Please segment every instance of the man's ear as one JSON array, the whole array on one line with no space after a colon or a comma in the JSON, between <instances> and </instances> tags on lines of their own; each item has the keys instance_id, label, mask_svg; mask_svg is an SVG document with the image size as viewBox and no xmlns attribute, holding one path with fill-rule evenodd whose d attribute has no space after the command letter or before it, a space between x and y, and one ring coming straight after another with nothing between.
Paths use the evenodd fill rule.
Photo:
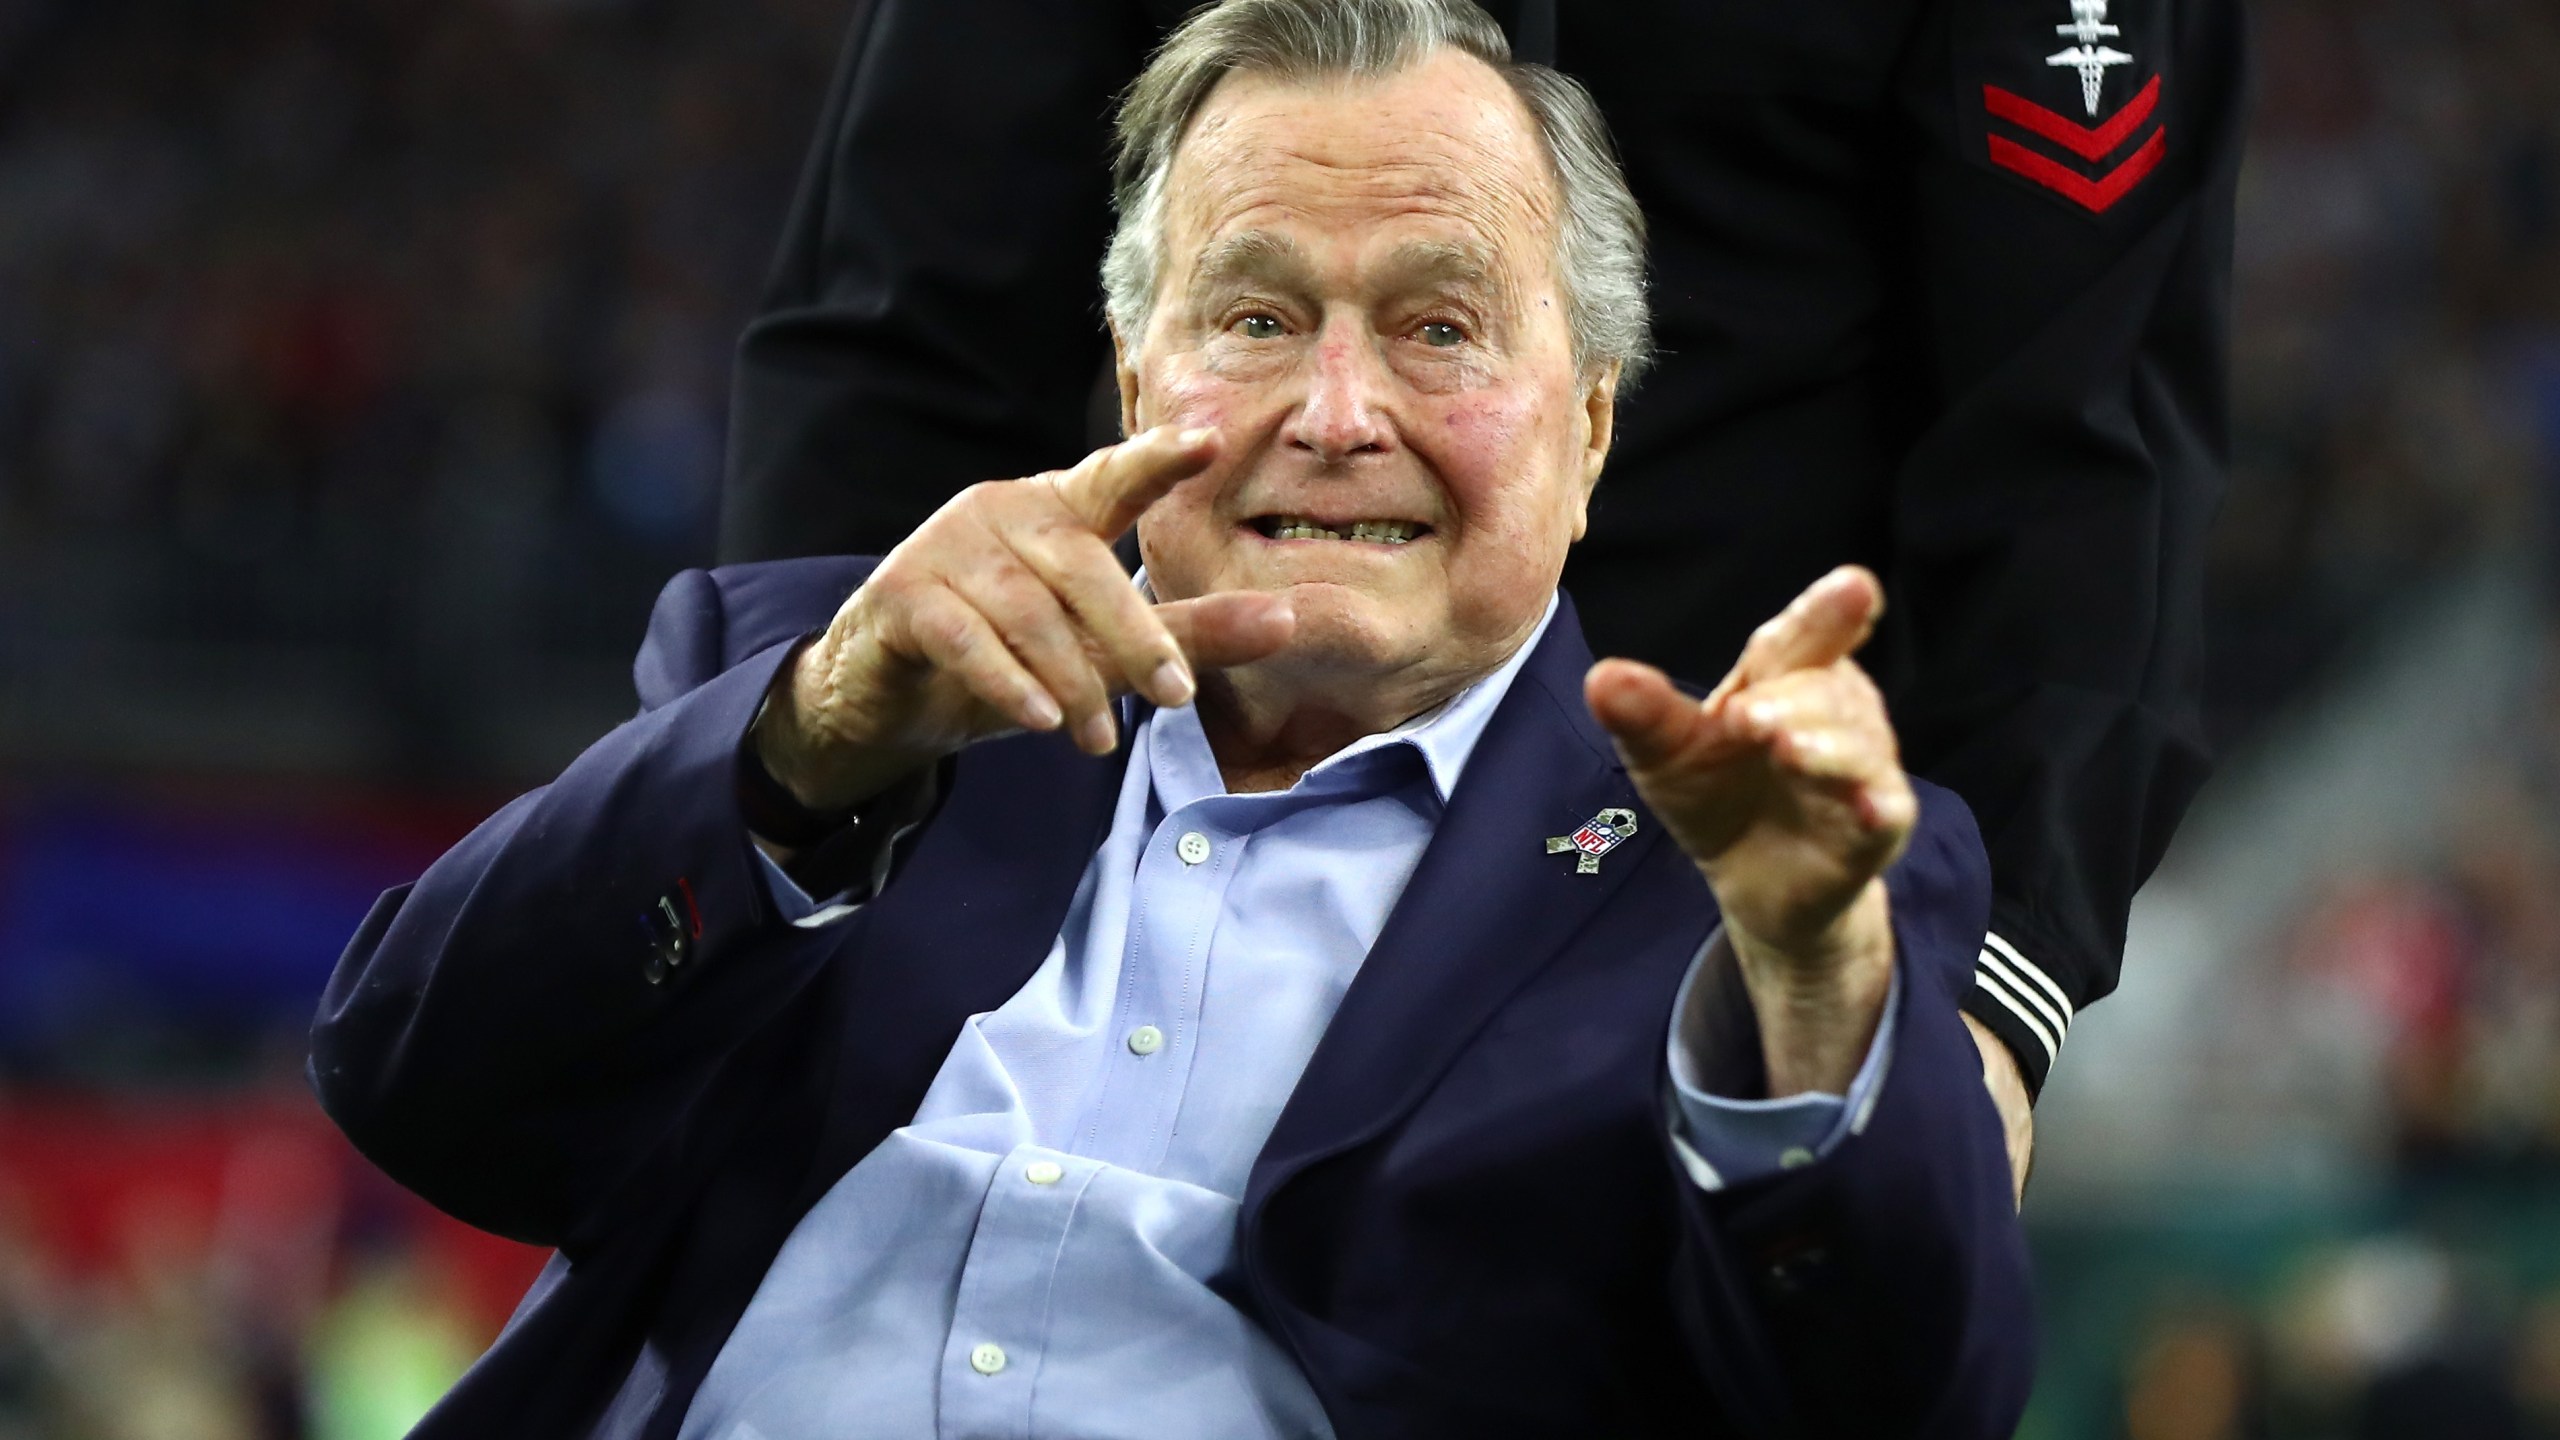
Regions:
<instances>
[{"instance_id":1,"label":"man's ear","mask_svg":"<svg viewBox=\"0 0 2560 1440\"><path fill-rule=\"evenodd\" d=\"M1589 502L1598 482L1614 440L1615 392L1621 370L1620 362L1612 360L1590 382L1584 397L1586 431L1581 482L1572 538L1578 542L1587 531Z\"/></svg>"},{"instance_id":2,"label":"man's ear","mask_svg":"<svg viewBox=\"0 0 2560 1440\"><path fill-rule=\"evenodd\" d=\"M1130 351L1114 321L1109 327L1114 352L1115 378L1119 394L1121 432L1124 439L1139 433L1138 417L1139 379Z\"/></svg>"}]
</instances>

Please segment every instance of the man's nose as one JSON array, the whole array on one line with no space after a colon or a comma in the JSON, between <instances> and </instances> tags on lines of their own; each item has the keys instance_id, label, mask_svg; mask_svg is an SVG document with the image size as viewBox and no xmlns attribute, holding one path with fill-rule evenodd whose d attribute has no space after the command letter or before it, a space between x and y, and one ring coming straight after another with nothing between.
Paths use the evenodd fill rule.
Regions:
<instances>
[{"instance_id":1,"label":"man's nose","mask_svg":"<svg viewBox=\"0 0 2560 1440\"><path fill-rule=\"evenodd\" d=\"M1394 446L1394 433L1389 414L1389 392L1394 382L1370 328L1347 317L1329 322L1319 336L1305 397L1285 436L1292 446L1313 453L1322 463L1335 464L1365 453L1384 453Z\"/></svg>"}]
</instances>

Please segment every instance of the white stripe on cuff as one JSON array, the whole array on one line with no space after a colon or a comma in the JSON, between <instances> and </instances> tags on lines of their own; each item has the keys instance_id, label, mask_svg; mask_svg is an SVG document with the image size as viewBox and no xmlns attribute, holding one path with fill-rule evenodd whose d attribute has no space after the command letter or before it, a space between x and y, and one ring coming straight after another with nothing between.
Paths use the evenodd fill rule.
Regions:
<instances>
[{"instance_id":1,"label":"white stripe on cuff","mask_svg":"<svg viewBox=\"0 0 2560 1440\"><path fill-rule=\"evenodd\" d=\"M1977 967L1975 987L2010 1011L2047 1051L2049 1065L2058 1059L2059 1041L2041 1018L2013 997L2007 983L1990 970Z\"/></svg>"},{"instance_id":2,"label":"white stripe on cuff","mask_svg":"<svg viewBox=\"0 0 2560 1440\"><path fill-rule=\"evenodd\" d=\"M2077 1013L2063 990L2053 980L1996 932L1987 932L1985 938L1986 946L2003 957L2014 967L2010 978L2024 978L2035 983L2058 1009L2060 1029L2067 1031Z\"/></svg>"},{"instance_id":3,"label":"white stripe on cuff","mask_svg":"<svg viewBox=\"0 0 2560 1440\"><path fill-rule=\"evenodd\" d=\"M2048 1064L2056 1061L2075 1011L2058 986L1999 935L1987 932L1984 947L1979 953L1976 974L1977 987L2012 1013L2047 1050Z\"/></svg>"},{"instance_id":4,"label":"white stripe on cuff","mask_svg":"<svg viewBox=\"0 0 2560 1440\"><path fill-rule=\"evenodd\" d=\"M2056 1049L2067 1036L2068 1024L2039 993L2032 989L1992 951L1987 948L1980 953L1977 963L1977 982L1986 988L1998 990L2014 1003L2023 1002L2040 1022L2039 1031L2048 1036Z\"/></svg>"}]
</instances>

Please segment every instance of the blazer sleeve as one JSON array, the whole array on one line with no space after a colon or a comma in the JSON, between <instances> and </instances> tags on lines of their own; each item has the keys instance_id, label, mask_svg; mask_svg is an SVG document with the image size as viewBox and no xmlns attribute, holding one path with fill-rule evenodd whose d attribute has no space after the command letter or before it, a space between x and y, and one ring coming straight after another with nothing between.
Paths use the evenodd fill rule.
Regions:
<instances>
[{"instance_id":1,"label":"blazer sleeve","mask_svg":"<svg viewBox=\"0 0 2560 1440\"><path fill-rule=\"evenodd\" d=\"M1887 1072L1843 1141L1816 1164L1710 1191L1669 1151L1685 1214L1679 1303L1700 1365L1738 1433L1818 1440L1991 1440L2014 1433L2033 1383L2036 1333L2029 1259L2013 1199L2001 1125L1982 1078L1980 1056L1959 1017L1989 901L1990 878L1978 834L1962 802L1938 787L1922 787L1922 821L1909 851L1888 876L1900 983ZM1756 1072L1756 1037L1724 1048Z\"/></svg>"},{"instance_id":2,"label":"blazer sleeve","mask_svg":"<svg viewBox=\"0 0 2560 1440\"><path fill-rule=\"evenodd\" d=\"M1110 223L1109 154L1112 98L1138 72L1162 25L1190 7L1179 0L860 0L764 298L737 351L720 551L729 562L826 553L883 553L967 484L1038 472L1090 447L1089 411L1112 354L1100 316L1098 269Z\"/></svg>"},{"instance_id":3,"label":"blazer sleeve","mask_svg":"<svg viewBox=\"0 0 2560 1440\"><path fill-rule=\"evenodd\" d=\"M2071 17L2059 0L1941 0L1905 68L1901 109L1912 204L1910 333L1934 392L1911 398L1923 418L1893 479L1892 626L1908 665L1896 688L1896 720L1911 768L1962 793L1981 820L1996 879L1992 921L1967 1009L2002 1036L2039 1089L2077 1010L2115 988L2130 903L2209 768L2200 715L2203 539L2227 474L2229 274L2245 89L2239 0L2118 0L2106 44L2131 58L2108 72L2092 116L2055 24Z\"/></svg>"},{"instance_id":4,"label":"blazer sleeve","mask_svg":"<svg viewBox=\"0 0 2560 1440\"><path fill-rule=\"evenodd\" d=\"M735 766L745 732L799 632L826 620L822 606L797 620L768 614L743 638L717 578L697 570L676 576L659 599L637 666L642 711L595 743L550 784L508 803L413 882L384 894L351 942L328 985L313 1029L307 1075L324 1109L364 1154L402 1183L468 1223L533 1244L561 1246L596 1219L602 1200L673 1130L727 1055L811 979L839 937L790 927L772 916L736 799Z\"/></svg>"}]
</instances>

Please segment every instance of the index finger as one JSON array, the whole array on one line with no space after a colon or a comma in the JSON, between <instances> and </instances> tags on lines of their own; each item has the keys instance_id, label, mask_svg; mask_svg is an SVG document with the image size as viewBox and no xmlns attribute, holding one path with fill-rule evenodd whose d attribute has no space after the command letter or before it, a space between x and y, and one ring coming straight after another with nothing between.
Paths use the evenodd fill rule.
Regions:
<instances>
[{"instance_id":1,"label":"index finger","mask_svg":"<svg viewBox=\"0 0 2560 1440\"><path fill-rule=\"evenodd\" d=\"M1088 456L1087 460L1053 480L1058 494L1077 518L1104 541L1115 541L1157 500L1182 481L1206 468L1217 453L1217 431L1212 428L1177 430L1161 426Z\"/></svg>"},{"instance_id":2,"label":"index finger","mask_svg":"<svg viewBox=\"0 0 2560 1440\"><path fill-rule=\"evenodd\" d=\"M1806 589L1779 614L1756 630L1734 667L1708 697L1707 705L1713 706L1737 690L1792 671L1826 667L1854 653L1868 639L1885 606L1880 581L1862 566L1844 565L1834 569Z\"/></svg>"}]
</instances>

